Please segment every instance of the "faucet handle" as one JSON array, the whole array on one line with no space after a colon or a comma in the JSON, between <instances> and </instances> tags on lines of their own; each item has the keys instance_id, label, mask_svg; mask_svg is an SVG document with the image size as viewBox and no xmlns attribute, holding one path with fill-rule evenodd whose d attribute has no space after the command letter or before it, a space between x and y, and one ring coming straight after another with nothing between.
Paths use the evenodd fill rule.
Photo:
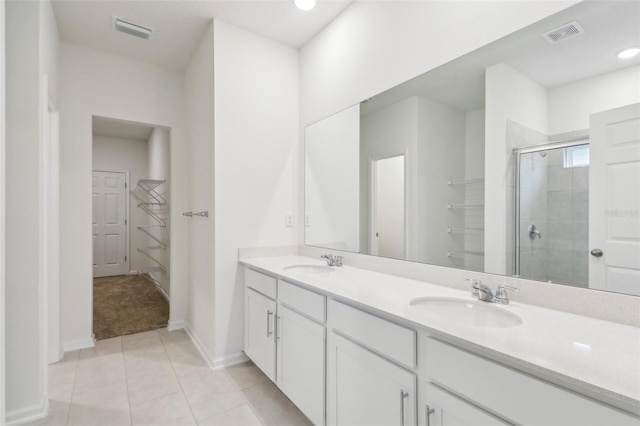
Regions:
<instances>
[{"instance_id":1,"label":"faucet handle","mask_svg":"<svg viewBox=\"0 0 640 426\"><path fill-rule=\"evenodd\" d=\"M464 280L470 282L473 288L477 288L483 283L479 280L477 279L473 279L467 278Z\"/></svg>"},{"instance_id":2,"label":"faucet handle","mask_svg":"<svg viewBox=\"0 0 640 426\"><path fill-rule=\"evenodd\" d=\"M500 284L497 289L496 292L495 297L496 303L507 304L509 304L509 301L507 291L508 290L515 292L519 291L519 288L504 284Z\"/></svg>"}]
</instances>

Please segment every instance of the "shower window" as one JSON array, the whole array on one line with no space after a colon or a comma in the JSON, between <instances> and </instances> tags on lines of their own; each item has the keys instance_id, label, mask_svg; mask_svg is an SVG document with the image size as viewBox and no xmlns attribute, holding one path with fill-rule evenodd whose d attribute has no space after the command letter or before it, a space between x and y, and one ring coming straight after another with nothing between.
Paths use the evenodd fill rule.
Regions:
<instances>
[{"instance_id":1,"label":"shower window","mask_svg":"<svg viewBox=\"0 0 640 426\"><path fill-rule=\"evenodd\" d=\"M564 148L564 168L580 167L584 167L589 165L589 145L583 145L571 146Z\"/></svg>"}]
</instances>

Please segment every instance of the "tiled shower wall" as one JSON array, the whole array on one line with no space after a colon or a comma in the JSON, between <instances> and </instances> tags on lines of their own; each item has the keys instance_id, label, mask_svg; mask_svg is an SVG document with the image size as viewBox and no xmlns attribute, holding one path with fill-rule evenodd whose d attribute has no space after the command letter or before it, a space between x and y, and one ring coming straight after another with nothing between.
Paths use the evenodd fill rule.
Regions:
<instances>
[{"instance_id":1,"label":"tiled shower wall","mask_svg":"<svg viewBox=\"0 0 640 426\"><path fill-rule=\"evenodd\" d=\"M583 287L588 287L588 193L589 167L563 167L563 149L548 150L547 179L547 220L548 234L547 243L548 257L547 280L560 283Z\"/></svg>"}]
</instances>

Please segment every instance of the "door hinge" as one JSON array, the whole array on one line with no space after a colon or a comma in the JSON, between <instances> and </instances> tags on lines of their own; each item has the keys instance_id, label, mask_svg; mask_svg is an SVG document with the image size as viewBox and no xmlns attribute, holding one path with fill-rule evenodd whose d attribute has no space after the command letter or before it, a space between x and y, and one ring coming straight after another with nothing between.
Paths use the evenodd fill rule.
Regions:
<instances>
[{"instance_id":1,"label":"door hinge","mask_svg":"<svg viewBox=\"0 0 640 426\"><path fill-rule=\"evenodd\" d=\"M127 261L127 256L125 254L125 259L123 260Z\"/></svg>"},{"instance_id":2,"label":"door hinge","mask_svg":"<svg viewBox=\"0 0 640 426\"><path fill-rule=\"evenodd\" d=\"M128 223L128 221L126 218L125 220L125 225L129 224Z\"/></svg>"},{"instance_id":3,"label":"door hinge","mask_svg":"<svg viewBox=\"0 0 640 426\"><path fill-rule=\"evenodd\" d=\"M126 182L124 184L125 189L127 189L128 186Z\"/></svg>"}]
</instances>

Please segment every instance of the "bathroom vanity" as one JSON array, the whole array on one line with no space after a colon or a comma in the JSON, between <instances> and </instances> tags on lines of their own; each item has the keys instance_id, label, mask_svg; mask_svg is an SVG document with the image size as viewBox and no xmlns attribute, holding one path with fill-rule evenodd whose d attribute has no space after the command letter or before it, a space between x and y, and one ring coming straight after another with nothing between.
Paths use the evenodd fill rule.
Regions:
<instances>
[{"instance_id":1,"label":"bathroom vanity","mask_svg":"<svg viewBox=\"0 0 640 426\"><path fill-rule=\"evenodd\" d=\"M243 259L245 287L245 352L315 425L510 425L640 425L640 329L633 327L514 302L508 305L496 305L474 300L469 292L346 266L330 268L313 259L296 255Z\"/></svg>"}]
</instances>

